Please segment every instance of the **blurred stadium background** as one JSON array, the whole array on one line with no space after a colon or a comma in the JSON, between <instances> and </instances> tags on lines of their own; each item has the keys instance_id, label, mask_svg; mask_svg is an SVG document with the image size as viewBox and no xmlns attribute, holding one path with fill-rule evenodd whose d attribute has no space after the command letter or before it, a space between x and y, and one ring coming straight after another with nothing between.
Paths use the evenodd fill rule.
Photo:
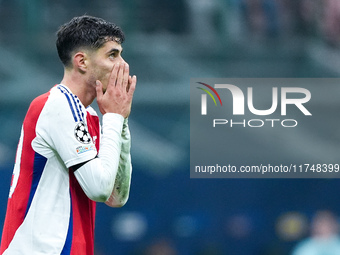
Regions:
<instances>
[{"instance_id":1,"label":"blurred stadium background","mask_svg":"<svg viewBox=\"0 0 340 255\"><path fill-rule=\"evenodd\" d=\"M340 216L339 179L294 179L280 180L248 179L198 180L189 178L189 86L191 77L280 77L287 78L310 77L340 77L340 27L340 3L336 0L126 0L60 0L56 1L40 0L0 0L0 124L0 222L3 223L16 148L23 119L31 100L61 80L63 70L55 48L55 32L61 24L78 15L87 14L101 17L120 25L126 33L123 56L130 65L132 73L138 75L138 87L136 91L130 123L133 139L132 153L134 169L130 200L124 208L113 209L97 205L96 238L96 255L125 254L182 254L279 255L290 254L295 244L308 235L310 221L316 210L327 209ZM325 145L325 155L336 157L337 151L327 149L327 143L340 144L340 134L335 126L331 134L319 133L315 130L305 130ZM328 106L337 114L337 102L330 102ZM299 140L291 140L291 147Z\"/></svg>"}]
</instances>

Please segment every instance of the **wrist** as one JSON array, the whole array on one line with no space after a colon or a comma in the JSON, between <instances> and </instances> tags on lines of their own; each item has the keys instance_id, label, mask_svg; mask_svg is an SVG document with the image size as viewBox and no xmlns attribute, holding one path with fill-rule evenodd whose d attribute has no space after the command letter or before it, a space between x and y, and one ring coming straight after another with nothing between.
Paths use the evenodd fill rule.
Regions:
<instances>
[{"instance_id":1,"label":"wrist","mask_svg":"<svg viewBox=\"0 0 340 255\"><path fill-rule=\"evenodd\" d=\"M103 125L103 133L105 133L105 129L108 127L115 129L117 131L121 132L121 131L123 127L124 122L124 118L122 115L115 113L105 113L103 116L103 121L102 119Z\"/></svg>"}]
</instances>

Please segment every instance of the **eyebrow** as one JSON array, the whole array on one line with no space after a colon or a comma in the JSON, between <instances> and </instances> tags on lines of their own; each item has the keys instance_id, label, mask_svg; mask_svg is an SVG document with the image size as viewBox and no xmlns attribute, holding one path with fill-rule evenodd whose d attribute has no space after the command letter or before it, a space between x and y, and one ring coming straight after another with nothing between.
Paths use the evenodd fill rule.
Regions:
<instances>
[{"instance_id":1,"label":"eyebrow","mask_svg":"<svg viewBox=\"0 0 340 255\"><path fill-rule=\"evenodd\" d=\"M120 53L118 52L122 53L123 51L123 47L120 52L120 50L116 48L114 48L110 49L107 53L107 54L116 53Z\"/></svg>"}]
</instances>

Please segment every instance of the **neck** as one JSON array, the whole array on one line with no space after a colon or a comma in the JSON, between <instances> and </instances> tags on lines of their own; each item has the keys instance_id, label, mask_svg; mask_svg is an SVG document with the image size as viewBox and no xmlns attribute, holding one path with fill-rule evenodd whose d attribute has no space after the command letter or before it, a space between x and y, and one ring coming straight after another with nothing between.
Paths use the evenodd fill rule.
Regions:
<instances>
[{"instance_id":1,"label":"neck","mask_svg":"<svg viewBox=\"0 0 340 255\"><path fill-rule=\"evenodd\" d=\"M78 75L74 72L65 70L64 76L61 82L61 84L65 85L70 89L72 93L76 95L85 107L87 107L92 103L96 96L95 85L96 84L88 84L88 83L82 76Z\"/></svg>"}]
</instances>

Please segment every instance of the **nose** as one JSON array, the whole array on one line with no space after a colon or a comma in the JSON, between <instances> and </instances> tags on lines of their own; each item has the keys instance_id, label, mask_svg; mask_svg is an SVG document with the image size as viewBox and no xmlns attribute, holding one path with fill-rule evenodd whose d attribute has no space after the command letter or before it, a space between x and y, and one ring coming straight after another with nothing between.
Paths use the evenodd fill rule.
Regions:
<instances>
[{"instance_id":1,"label":"nose","mask_svg":"<svg viewBox=\"0 0 340 255\"><path fill-rule=\"evenodd\" d=\"M121 61L119 62L126 64L128 63L125 61L123 57L119 57L121 58Z\"/></svg>"}]
</instances>

